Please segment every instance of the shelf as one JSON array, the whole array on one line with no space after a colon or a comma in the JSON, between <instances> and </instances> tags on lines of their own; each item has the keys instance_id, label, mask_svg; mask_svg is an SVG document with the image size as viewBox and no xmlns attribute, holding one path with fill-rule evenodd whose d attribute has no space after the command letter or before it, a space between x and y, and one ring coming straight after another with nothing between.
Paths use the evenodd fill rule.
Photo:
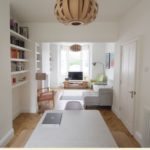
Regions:
<instances>
[{"instance_id":1,"label":"shelf","mask_svg":"<svg viewBox=\"0 0 150 150\"><path fill-rule=\"evenodd\" d=\"M18 58L14 59L16 58L11 58L11 61L20 62L29 62L29 60L25 59L16 59Z\"/></svg>"},{"instance_id":2,"label":"shelf","mask_svg":"<svg viewBox=\"0 0 150 150\"><path fill-rule=\"evenodd\" d=\"M25 40L29 40L29 39L18 33L10 29L10 34L15 36L21 39Z\"/></svg>"},{"instance_id":3,"label":"shelf","mask_svg":"<svg viewBox=\"0 0 150 150\"><path fill-rule=\"evenodd\" d=\"M40 52L36 52L37 55L40 55Z\"/></svg>"},{"instance_id":4,"label":"shelf","mask_svg":"<svg viewBox=\"0 0 150 150\"><path fill-rule=\"evenodd\" d=\"M25 84L29 82L27 81L21 81L17 83L12 85L12 88L15 88Z\"/></svg>"},{"instance_id":5,"label":"shelf","mask_svg":"<svg viewBox=\"0 0 150 150\"><path fill-rule=\"evenodd\" d=\"M35 69L38 71L41 69L39 68Z\"/></svg>"},{"instance_id":6,"label":"shelf","mask_svg":"<svg viewBox=\"0 0 150 150\"><path fill-rule=\"evenodd\" d=\"M14 48L21 51L26 51L31 52L31 50L25 48L12 44L9 45L11 46L9 47Z\"/></svg>"},{"instance_id":7,"label":"shelf","mask_svg":"<svg viewBox=\"0 0 150 150\"><path fill-rule=\"evenodd\" d=\"M36 47L40 47L40 44L39 43L35 43Z\"/></svg>"},{"instance_id":8,"label":"shelf","mask_svg":"<svg viewBox=\"0 0 150 150\"><path fill-rule=\"evenodd\" d=\"M22 70L24 71L19 71L11 72L11 75L14 75L21 74L29 72L29 70Z\"/></svg>"},{"instance_id":9,"label":"shelf","mask_svg":"<svg viewBox=\"0 0 150 150\"><path fill-rule=\"evenodd\" d=\"M36 60L36 62L40 62L40 60Z\"/></svg>"}]
</instances>

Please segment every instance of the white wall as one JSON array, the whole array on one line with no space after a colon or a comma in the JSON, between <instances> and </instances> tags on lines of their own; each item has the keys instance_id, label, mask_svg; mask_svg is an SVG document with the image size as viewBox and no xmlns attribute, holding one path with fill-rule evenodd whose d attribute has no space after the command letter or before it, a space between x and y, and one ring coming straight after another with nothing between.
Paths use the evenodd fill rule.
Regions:
<instances>
[{"instance_id":1,"label":"white wall","mask_svg":"<svg viewBox=\"0 0 150 150\"><path fill-rule=\"evenodd\" d=\"M114 54L115 57L115 43L106 43L105 52L105 53L109 53ZM114 78L114 67L110 67L110 69L106 69L106 73L107 77L110 82L113 82Z\"/></svg>"},{"instance_id":2,"label":"white wall","mask_svg":"<svg viewBox=\"0 0 150 150\"><path fill-rule=\"evenodd\" d=\"M45 73L46 73L47 77L47 79L43 82L41 83L43 83L43 87L49 87L50 85L50 44L48 43L42 43L42 52L41 50L42 58L42 72Z\"/></svg>"},{"instance_id":3,"label":"white wall","mask_svg":"<svg viewBox=\"0 0 150 150\"><path fill-rule=\"evenodd\" d=\"M50 45L51 57L51 68L50 83L50 87L54 88L58 87L58 45L56 44L52 44Z\"/></svg>"},{"instance_id":4,"label":"white wall","mask_svg":"<svg viewBox=\"0 0 150 150\"><path fill-rule=\"evenodd\" d=\"M11 85L10 64L10 51L9 40L10 42L9 23L10 18L9 9L9 0L0 0L0 146L4 146L12 135L13 135L12 122L12 92Z\"/></svg>"},{"instance_id":5,"label":"white wall","mask_svg":"<svg viewBox=\"0 0 150 150\"><path fill-rule=\"evenodd\" d=\"M27 23L27 27L28 25L30 29L30 38L33 39L38 42L113 42L117 40L118 34L118 27L117 23L111 22L104 22L100 23L93 23L88 25L75 27L76 26L67 26L60 23Z\"/></svg>"},{"instance_id":6,"label":"white wall","mask_svg":"<svg viewBox=\"0 0 150 150\"><path fill-rule=\"evenodd\" d=\"M120 31L119 40L117 44L117 47L119 47L120 43L131 40L136 37L140 38L139 42L141 43L140 51L141 53L140 65L141 63L139 78L140 84L139 91L137 91L139 96L136 100L136 105L137 103L136 110L136 119L135 126L136 138L142 143L143 143L143 139L144 124L145 120L143 118L144 111L144 107L146 106L150 108L150 94L149 90L150 82L150 35L150 0L141 0L133 9L129 11L127 15L120 21ZM118 94L119 88L119 73L120 53L119 48L116 53L116 63L117 67L116 65L115 76L115 83L114 87L115 97L113 106L114 110L119 113L119 93Z\"/></svg>"},{"instance_id":7,"label":"white wall","mask_svg":"<svg viewBox=\"0 0 150 150\"><path fill-rule=\"evenodd\" d=\"M14 120L21 112L21 106L20 108L21 105L20 94L21 93L17 91L20 91L18 87L16 89L15 87L12 91L12 115Z\"/></svg>"},{"instance_id":8,"label":"white wall","mask_svg":"<svg viewBox=\"0 0 150 150\"><path fill-rule=\"evenodd\" d=\"M94 43L92 47L92 62L95 62L99 61L105 64L105 48L106 44L104 43ZM92 79L94 79L99 75L103 73L103 66L100 64L96 64L96 66L93 66L92 64Z\"/></svg>"},{"instance_id":9,"label":"white wall","mask_svg":"<svg viewBox=\"0 0 150 150\"><path fill-rule=\"evenodd\" d=\"M106 44L104 43L93 43L91 49L92 49L92 53L91 66L89 66L93 68L91 68L92 76L91 78L94 79L100 74L103 73L103 69L102 65L98 64L95 66L92 65L92 62L99 61L103 62L104 64L105 62L105 54ZM54 87L58 87L60 84L58 80L59 73L58 68L59 70L59 64L58 60L59 56L58 56L59 54L58 49L60 45L59 42L57 45L57 43L55 44L50 44L51 57L52 59L51 64L51 68L50 83L51 81L50 86L56 88ZM45 59L41 62L46 65L45 63L50 59L46 57L48 56L41 56ZM49 69L49 68L50 67L46 68ZM43 52L42 53L43 55Z\"/></svg>"}]
</instances>

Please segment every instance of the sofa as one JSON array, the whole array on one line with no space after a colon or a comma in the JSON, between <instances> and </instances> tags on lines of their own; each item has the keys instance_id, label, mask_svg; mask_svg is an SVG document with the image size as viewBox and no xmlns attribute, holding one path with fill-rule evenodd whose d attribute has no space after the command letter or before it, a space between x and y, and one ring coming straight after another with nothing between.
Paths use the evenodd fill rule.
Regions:
<instances>
[{"instance_id":1,"label":"sofa","mask_svg":"<svg viewBox=\"0 0 150 150\"><path fill-rule=\"evenodd\" d=\"M100 88L99 89L96 93L95 91L85 92L83 94L84 105L85 107L92 106L112 106L113 94L113 88L111 87L107 87L103 88L104 87Z\"/></svg>"}]
</instances>

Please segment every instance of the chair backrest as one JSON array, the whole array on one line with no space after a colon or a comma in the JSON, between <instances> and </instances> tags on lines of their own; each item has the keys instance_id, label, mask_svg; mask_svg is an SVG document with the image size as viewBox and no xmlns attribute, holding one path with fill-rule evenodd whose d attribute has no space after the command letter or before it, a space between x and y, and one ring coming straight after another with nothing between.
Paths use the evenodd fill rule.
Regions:
<instances>
[{"instance_id":1,"label":"chair backrest","mask_svg":"<svg viewBox=\"0 0 150 150\"><path fill-rule=\"evenodd\" d=\"M65 107L65 110L83 110L83 107L80 102L76 101L70 101L69 103L68 101Z\"/></svg>"}]
</instances>

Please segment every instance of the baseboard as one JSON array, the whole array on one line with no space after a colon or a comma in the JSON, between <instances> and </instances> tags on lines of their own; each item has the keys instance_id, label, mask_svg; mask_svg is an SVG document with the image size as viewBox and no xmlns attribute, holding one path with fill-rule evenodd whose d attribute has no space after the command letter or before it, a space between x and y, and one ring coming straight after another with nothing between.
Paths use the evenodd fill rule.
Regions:
<instances>
[{"instance_id":1,"label":"baseboard","mask_svg":"<svg viewBox=\"0 0 150 150\"><path fill-rule=\"evenodd\" d=\"M19 116L21 112L16 112L18 113L14 113L13 116L13 120Z\"/></svg>"},{"instance_id":2,"label":"baseboard","mask_svg":"<svg viewBox=\"0 0 150 150\"><path fill-rule=\"evenodd\" d=\"M14 128L10 129L8 133L0 140L0 147L5 147L7 145L14 135L14 129L12 129Z\"/></svg>"},{"instance_id":3,"label":"baseboard","mask_svg":"<svg viewBox=\"0 0 150 150\"><path fill-rule=\"evenodd\" d=\"M120 119L119 113L117 109L116 108L112 106L112 110L115 115Z\"/></svg>"},{"instance_id":4,"label":"baseboard","mask_svg":"<svg viewBox=\"0 0 150 150\"><path fill-rule=\"evenodd\" d=\"M37 109L38 108L34 109L23 108L21 111L21 113L37 113Z\"/></svg>"},{"instance_id":5,"label":"baseboard","mask_svg":"<svg viewBox=\"0 0 150 150\"><path fill-rule=\"evenodd\" d=\"M135 132L134 136L137 141L138 141L142 148L144 146L142 141L143 141L142 135L138 132Z\"/></svg>"}]
</instances>

